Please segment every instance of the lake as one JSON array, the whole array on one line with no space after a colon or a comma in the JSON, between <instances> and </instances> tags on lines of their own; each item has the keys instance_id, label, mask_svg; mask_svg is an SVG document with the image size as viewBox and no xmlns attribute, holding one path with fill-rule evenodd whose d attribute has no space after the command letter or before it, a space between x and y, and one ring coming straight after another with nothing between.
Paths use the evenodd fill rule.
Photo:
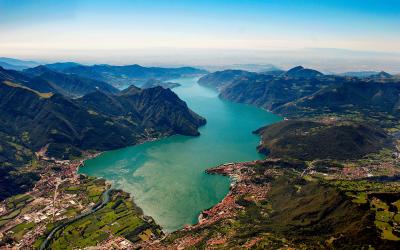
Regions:
<instances>
[{"instance_id":1,"label":"lake","mask_svg":"<svg viewBox=\"0 0 400 250\"><path fill-rule=\"evenodd\" d=\"M102 177L113 182L114 187L122 189L132 194L135 203L143 210L144 214L151 216L167 233L181 228L186 224L193 224L197 222L198 216L201 211L211 207L221 201L228 192L230 183L228 177L204 174L204 170L223 163L239 161L249 161L263 158L256 150L260 138L251 132L262 126L282 120L279 116L252 106L225 101L218 98L218 92L201 86L197 84L197 78L183 78L172 81L183 85L172 90L187 103L191 109L207 119L207 124L199 129L200 137L175 136L139 145L106 152L95 158L86 161L84 166L78 172L93 176Z\"/></svg>"}]
</instances>

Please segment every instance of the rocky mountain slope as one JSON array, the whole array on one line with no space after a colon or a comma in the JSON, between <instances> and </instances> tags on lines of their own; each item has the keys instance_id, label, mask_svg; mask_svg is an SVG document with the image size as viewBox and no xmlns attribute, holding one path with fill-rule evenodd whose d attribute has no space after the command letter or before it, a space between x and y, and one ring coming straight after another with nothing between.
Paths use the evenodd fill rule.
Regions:
<instances>
[{"instance_id":1,"label":"rocky mountain slope","mask_svg":"<svg viewBox=\"0 0 400 250\"><path fill-rule=\"evenodd\" d=\"M310 78L299 80L295 78L277 77L257 74L247 78L234 81L221 90L220 95L221 98L236 102L255 105L269 110L273 110L278 107L284 104L311 94L334 83L334 79L321 80L317 78Z\"/></svg>"},{"instance_id":2,"label":"rocky mountain slope","mask_svg":"<svg viewBox=\"0 0 400 250\"><path fill-rule=\"evenodd\" d=\"M0 143L0 151L1 167L9 167L12 172L16 167L22 166L35 158L34 153L44 148L47 156L59 159L66 159L80 155L82 150L88 150L103 151L136 144L147 140L175 134L192 135L198 135L198 127L205 124L205 120L190 110L183 101L170 90L159 87L142 90L134 87L117 94L106 93L99 91L94 92L77 99L70 99L58 93L48 93L44 94L5 79L0 85ZM12 186L11 180L0 180L0 183L7 183ZM1 178L8 178L5 174Z\"/></svg>"},{"instance_id":3,"label":"rocky mountain slope","mask_svg":"<svg viewBox=\"0 0 400 250\"><path fill-rule=\"evenodd\" d=\"M116 95L110 95L106 93L98 91L87 95L77 100L76 101L93 112L114 118L120 120L126 119L126 122L131 122L145 128L147 132L157 131L160 133L170 135L170 134L199 135L197 128L205 123L204 119L189 109L184 101L180 100L178 96L169 89L165 89L161 87L157 87L145 89L140 89L134 86L132 86Z\"/></svg>"},{"instance_id":4,"label":"rocky mountain slope","mask_svg":"<svg viewBox=\"0 0 400 250\"><path fill-rule=\"evenodd\" d=\"M205 123L204 119L194 113L171 91L160 87L156 88L126 92L115 95L108 95L99 91L75 100L68 99L59 94L48 96L43 96L24 87L4 83L0 84L2 128L9 134L25 140L25 145L35 151L49 144L48 152L50 156L67 157L80 150L106 150L134 144L152 137L164 136L178 133L188 135L198 135L197 127Z\"/></svg>"},{"instance_id":5,"label":"rocky mountain slope","mask_svg":"<svg viewBox=\"0 0 400 250\"><path fill-rule=\"evenodd\" d=\"M288 117L307 116L314 115L343 113L352 114L356 113L369 115L374 111L374 116L391 115L398 116L398 111L400 88L399 80L395 77L384 72L369 76L363 79L356 77L345 77L330 75L324 75L316 70L308 69L298 66L278 75L269 75L247 72L242 72L234 74L230 70L212 73L203 77L199 80L199 84L204 84L205 80L209 86L219 87L221 98L236 102L250 104L266 109L278 114Z\"/></svg>"},{"instance_id":6,"label":"rocky mountain slope","mask_svg":"<svg viewBox=\"0 0 400 250\"><path fill-rule=\"evenodd\" d=\"M27 69L21 72L10 70L5 70L4 68L0 68L0 81L9 81L24 86L42 93L58 93L70 97L77 97L85 95L85 94L99 90L104 92L113 93L119 92L119 90L106 83L85 78L80 77L76 75L69 75L56 72L44 66L39 66Z\"/></svg>"},{"instance_id":7,"label":"rocky mountain slope","mask_svg":"<svg viewBox=\"0 0 400 250\"><path fill-rule=\"evenodd\" d=\"M371 111L376 112L384 112L389 114L399 116L400 86L399 82L378 82L373 80L369 81L363 81L355 79L348 80L343 80L334 85L319 90L312 94L291 102L289 102L277 108L275 112L289 116L307 113L332 113L336 112L345 113L357 111L368 115Z\"/></svg>"}]
</instances>

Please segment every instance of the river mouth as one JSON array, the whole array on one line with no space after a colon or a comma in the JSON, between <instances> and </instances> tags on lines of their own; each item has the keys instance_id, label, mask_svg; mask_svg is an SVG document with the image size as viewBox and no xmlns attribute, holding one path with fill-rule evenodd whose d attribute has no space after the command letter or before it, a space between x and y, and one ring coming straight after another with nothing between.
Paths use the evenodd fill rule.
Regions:
<instances>
[{"instance_id":1,"label":"river mouth","mask_svg":"<svg viewBox=\"0 0 400 250\"><path fill-rule=\"evenodd\" d=\"M113 182L113 186L124 190L132 194L135 203L143 210L144 214L151 216L167 233L180 229L185 225L197 223L199 213L203 210L211 207L221 201L229 191L230 182L228 177L213 175L207 175L204 170L223 163L256 160L264 157L255 151L259 141L259 137L251 132L262 126L282 120L282 118L264 110L247 105L228 102L219 99L216 91L197 85L197 78L183 78L172 81L182 84L173 90L192 110L207 119L207 124L199 129L201 135L197 137L175 136L134 146L106 152L95 158L86 161L84 167L79 169L80 173L104 178Z\"/></svg>"}]
</instances>

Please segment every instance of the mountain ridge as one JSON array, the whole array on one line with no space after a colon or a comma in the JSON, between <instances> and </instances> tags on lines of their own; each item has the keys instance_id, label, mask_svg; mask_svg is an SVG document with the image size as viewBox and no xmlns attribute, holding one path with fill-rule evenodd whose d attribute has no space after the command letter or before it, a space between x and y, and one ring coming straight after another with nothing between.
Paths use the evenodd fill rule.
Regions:
<instances>
[{"instance_id":1,"label":"mountain ridge","mask_svg":"<svg viewBox=\"0 0 400 250\"><path fill-rule=\"evenodd\" d=\"M0 179L0 198L3 199L11 195L27 191L39 179L33 170L19 171L36 159L35 153L43 149L45 155L51 159L69 159L81 156L82 152L91 151L105 151L137 144L146 141L177 134L193 136L199 135L198 128L206 123L206 120L189 109L186 104L174 93L169 89L158 87L142 89L132 86L128 89L120 93L103 92L98 89L79 98L71 99L58 92L42 93L27 86L27 82L21 81L26 85L21 85L12 81L16 79L20 80L26 76L14 71L5 71L3 68L0 72L0 134L0 165L3 170Z\"/></svg>"},{"instance_id":2,"label":"mountain ridge","mask_svg":"<svg viewBox=\"0 0 400 250\"><path fill-rule=\"evenodd\" d=\"M29 75L33 75L33 81L38 79L42 79L48 82L51 87L54 91L62 94L68 96L74 97L78 97L89 93L98 90L111 93L116 93L120 91L107 83L78 76L74 74L68 74L60 73L51 69L46 66L37 66L37 67L24 70L23 72Z\"/></svg>"},{"instance_id":3,"label":"mountain ridge","mask_svg":"<svg viewBox=\"0 0 400 250\"><path fill-rule=\"evenodd\" d=\"M205 80L209 86L219 87L222 82L225 82L222 88L218 88L220 93L219 96L224 99L236 102L250 104L269 110L277 114L289 117L293 117L303 115L319 115L328 113L345 112L351 104L354 111L365 114L369 111L374 110L376 114L380 112L384 112L388 114L399 115L398 110L399 96L399 80L391 75L382 71L375 75L371 75L365 78L331 75L324 75L316 70L306 69L301 66L297 66L280 75L267 75L247 72L239 74L248 74L248 77L238 77L238 74L230 74L231 70L226 72L225 77L223 81L219 77L225 72L219 72L211 73L199 79L199 84L204 85ZM296 74L305 70L310 75L305 77L304 73ZM321 103L323 99L326 103ZM320 100L320 103L315 103Z\"/></svg>"}]
</instances>

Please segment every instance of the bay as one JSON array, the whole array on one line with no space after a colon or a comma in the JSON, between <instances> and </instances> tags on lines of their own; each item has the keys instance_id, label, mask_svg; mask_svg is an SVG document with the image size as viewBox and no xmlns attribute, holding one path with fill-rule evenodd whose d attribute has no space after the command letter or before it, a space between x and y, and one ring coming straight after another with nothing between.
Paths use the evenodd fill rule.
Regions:
<instances>
[{"instance_id":1,"label":"bay","mask_svg":"<svg viewBox=\"0 0 400 250\"><path fill-rule=\"evenodd\" d=\"M217 91L203 87L197 84L197 78L182 78L173 81L183 85L172 90L194 111L207 119L207 124L199 129L201 134L199 137L175 136L139 145L106 152L95 158L86 161L84 167L80 168L80 173L104 178L113 182L113 186L124 190L132 194L134 198L134 202L143 210L144 214L151 216L167 233L181 228L186 224L193 224L197 222L198 216L201 211L211 207L223 199L229 190L230 181L227 177L205 174L204 170L223 163L261 159L263 156L256 151L260 138L251 132L262 126L280 121L280 117L261 109L252 106L225 101L218 98Z\"/></svg>"}]
</instances>

